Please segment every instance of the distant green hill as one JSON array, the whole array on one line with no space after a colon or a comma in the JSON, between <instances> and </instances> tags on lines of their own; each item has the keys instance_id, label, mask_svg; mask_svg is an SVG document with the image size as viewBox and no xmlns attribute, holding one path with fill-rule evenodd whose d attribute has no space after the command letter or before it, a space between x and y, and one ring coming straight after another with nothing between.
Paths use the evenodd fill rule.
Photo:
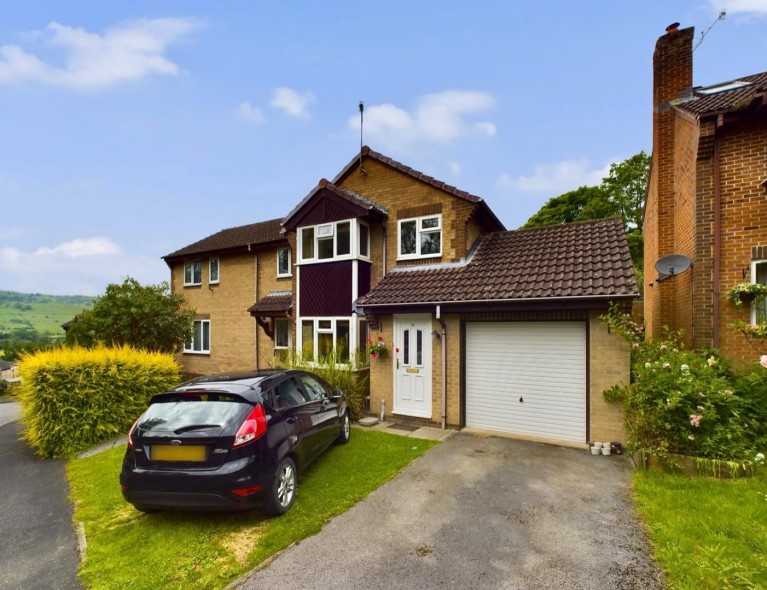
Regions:
<instances>
[{"instance_id":1,"label":"distant green hill","mask_svg":"<svg viewBox=\"0 0 767 590\"><path fill-rule=\"evenodd\" d=\"M0 291L0 336L11 336L15 333L34 331L41 335L46 334L63 337L65 331L61 328L62 324L72 319L79 313L92 307L93 297L81 296L61 296L38 294L31 294L8 291Z\"/></svg>"}]
</instances>

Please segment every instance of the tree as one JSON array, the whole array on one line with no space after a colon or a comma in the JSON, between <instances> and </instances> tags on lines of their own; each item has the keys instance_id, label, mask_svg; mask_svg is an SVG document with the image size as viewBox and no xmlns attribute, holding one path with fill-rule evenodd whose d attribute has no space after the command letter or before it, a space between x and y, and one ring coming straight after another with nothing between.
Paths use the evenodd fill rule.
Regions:
<instances>
[{"instance_id":1,"label":"tree","mask_svg":"<svg viewBox=\"0 0 767 590\"><path fill-rule=\"evenodd\" d=\"M143 286L133 278L128 277L120 284L109 284L104 295L96 298L92 309L79 314L67 329L66 343L76 343L87 347L102 343L108 345L127 345L152 351L171 353L179 351L190 336L195 310L187 308L183 295L171 293L167 283Z\"/></svg>"},{"instance_id":2,"label":"tree","mask_svg":"<svg viewBox=\"0 0 767 590\"><path fill-rule=\"evenodd\" d=\"M650 157L643 151L617 164L611 164L608 176L604 178L599 186L583 186L575 190L550 199L522 227L534 227L615 216L622 218L634 265L640 273L643 268L643 242L642 227L645 197L649 178Z\"/></svg>"}]
</instances>

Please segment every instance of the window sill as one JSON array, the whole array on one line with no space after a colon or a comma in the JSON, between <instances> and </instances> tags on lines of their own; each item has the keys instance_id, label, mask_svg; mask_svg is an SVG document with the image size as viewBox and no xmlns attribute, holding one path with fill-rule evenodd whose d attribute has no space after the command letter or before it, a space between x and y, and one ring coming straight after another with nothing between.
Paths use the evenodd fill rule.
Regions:
<instances>
[{"instance_id":1,"label":"window sill","mask_svg":"<svg viewBox=\"0 0 767 590\"><path fill-rule=\"evenodd\" d=\"M210 356L210 351L190 351L184 350L182 354L187 355L206 356Z\"/></svg>"},{"instance_id":2,"label":"window sill","mask_svg":"<svg viewBox=\"0 0 767 590\"><path fill-rule=\"evenodd\" d=\"M186 284L186 283L182 286L185 288L200 288L202 285L202 283L192 283Z\"/></svg>"},{"instance_id":3,"label":"window sill","mask_svg":"<svg viewBox=\"0 0 767 590\"><path fill-rule=\"evenodd\" d=\"M277 280L278 279L287 278L292 278L292 273L290 274L280 274L276 275Z\"/></svg>"},{"instance_id":4,"label":"window sill","mask_svg":"<svg viewBox=\"0 0 767 590\"><path fill-rule=\"evenodd\" d=\"M401 257L397 257L396 260L398 262L402 262L423 260L441 258L443 254L439 253L440 254L434 254L414 256Z\"/></svg>"}]
</instances>

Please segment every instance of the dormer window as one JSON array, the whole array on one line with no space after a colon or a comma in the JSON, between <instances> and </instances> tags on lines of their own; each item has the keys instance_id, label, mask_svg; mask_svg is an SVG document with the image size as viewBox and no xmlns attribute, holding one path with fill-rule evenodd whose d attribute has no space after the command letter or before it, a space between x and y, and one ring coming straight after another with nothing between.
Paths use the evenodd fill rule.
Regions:
<instances>
[{"instance_id":1,"label":"dormer window","mask_svg":"<svg viewBox=\"0 0 767 590\"><path fill-rule=\"evenodd\" d=\"M398 249L398 260L433 257L441 256L441 235L442 231L441 224L441 214L400 220L398 226L399 230Z\"/></svg>"}]
</instances>

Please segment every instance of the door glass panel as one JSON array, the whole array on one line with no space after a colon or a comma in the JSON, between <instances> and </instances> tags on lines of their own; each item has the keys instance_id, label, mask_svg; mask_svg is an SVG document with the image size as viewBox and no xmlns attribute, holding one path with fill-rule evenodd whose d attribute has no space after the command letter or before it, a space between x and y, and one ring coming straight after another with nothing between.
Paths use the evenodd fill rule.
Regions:
<instances>
[{"instance_id":1,"label":"door glass panel","mask_svg":"<svg viewBox=\"0 0 767 590\"><path fill-rule=\"evenodd\" d=\"M403 364L407 366L410 364L410 355L409 346L410 342L409 338L410 332L409 330L403 330Z\"/></svg>"},{"instance_id":2,"label":"door glass panel","mask_svg":"<svg viewBox=\"0 0 767 590\"><path fill-rule=\"evenodd\" d=\"M420 330L416 330L416 366L423 366L423 332Z\"/></svg>"},{"instance_id":3,"label":"door glass panel","mask_svg":"<svg viewBox=\"0 0 767 590\"><path fill-rule=\"evenodd\" d=\"M277 409L282 409L287 408L304 403L306 400L300 390L291 377L276 386L274 390Z\"/></svg>"},{"instance_id":4,"label":"door glass panel","mask_svg":"<svg viewBox=\"0 0 767 590\"><path fill-rule=\"evenodd\" d=\"M314 400L321 400L325 398L329 395L325 387L315 378L309 375L301 375L300 378L310 398Z\"/></svg>"}]
</instances>

